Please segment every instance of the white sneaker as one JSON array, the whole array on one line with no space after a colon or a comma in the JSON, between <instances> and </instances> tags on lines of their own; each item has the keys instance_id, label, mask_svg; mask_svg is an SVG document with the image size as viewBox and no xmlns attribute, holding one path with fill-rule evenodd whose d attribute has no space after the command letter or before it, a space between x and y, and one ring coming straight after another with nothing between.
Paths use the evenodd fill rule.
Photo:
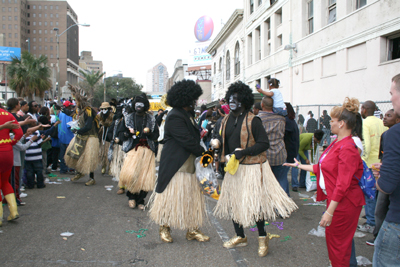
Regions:
<instances>
[{"instance_id":1,"label":"white sneaker","mask_svg":"<svg viewBox=\"0 0 400 267\"><path fill-rule=\"evenodd\" d=\"M46 168L48 169L52 169L52 166L51 165Z\"/></svg>"},{"instance_id":2,"label":"white sneaker","mask_svg":"<svg viewBox=\"0 0 400 267\"><path fill-rule=\"evenodd\" d=\"M49 183L50 182L49 178L47 178L43 181L46 183Z\"/></svg>"},{"instance_id":3,"label":"white sneaker","mask_svg":"<svg viewBox=\"0 0 400 267\"><path fill-rule=\"evenodd\" d=\"M27 194L25 193L21 193L20 196L22 198L27 197Z\"/></svg>"},{"instance_id":4,"label":"white sneaker","mask_svg":"<svg viewBox=\"0 0 400 267\"><path fill-rule=\"evenodd\" d=\"M21 192L25 191L25 190L22 186L20 189Z\"/></svg>"}]
</instances>

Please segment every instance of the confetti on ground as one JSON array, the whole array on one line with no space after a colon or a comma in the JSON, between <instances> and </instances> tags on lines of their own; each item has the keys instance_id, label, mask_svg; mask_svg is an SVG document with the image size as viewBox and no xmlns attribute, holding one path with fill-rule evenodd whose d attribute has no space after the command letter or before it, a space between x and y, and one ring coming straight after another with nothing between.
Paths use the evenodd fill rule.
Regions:
<instances>
[{"instance_id":1,"label":"confetti on ground","mask_svg":"<svg viewBox=\"0 0 400 267\"><path fill-rule=\"evenodd\" d=\"M258 230L258 228L250 228L250 231L254 232Z\"/></svg>"},{"instance_id":2,"label":"confetti on ground","mask_svg":"<svg viewBox=\"0 0 400 267\"><path fill-rule=\"evenodd\" d=\"M47 175L49 176L48 177L52 178L57 177L58 177L58 175L51 173Z\"/></svg>"},{"instance_id":3,"label":"confetti on ground","mask_svg":"<svg viewBox=\"0 0 400 267\"><path fill-rule=\"evenodd\" d=\"M302 205L316 206L326 206L326 204L320 203L316 202L318 203L306 203Z\"/></svg>"},{"instance_id":4,"label":"confetti on ground","mask_svg":"<svg viewBox=\"0 0 400 267\"><path fill-rule=\"evenodd\" d=\"M293 239L290 237L292 236L286 236L286 238L285 236L283 240L280 241L283 242Z\"/></svg>"},{"instance_id":5,"label":"confetti on ground","mask_svg":"<svg viewBox=\"0 0 400 267\"><path fill-rule=\"evenodd\" d=\"M64 237L69 237L75 234L70 232L69 232L66 232L59 234Z\"/></svg>"},{"instance_id":6,"label":"confetti on ground","mask_svg":"<svg viewBox=\"0 0 400 267\"><path fill-rule=\"evenodd\" d=\"M65 196L57 196L57 199L65 199Z\"/></svg>"},{"instance_id":7,"label":"confetti on ground","mask_svg":"<svg viewBox=\"0 0 400 267\"><path fill-rule=\"evenodd\" d=\"M67 237L63 237L63 240L67 240Z\"/></svg>"},{"instance_id":8,"label":"confetti on ground","mask_svg":"<svg viewBox=\"0 0 400 267\"><path fill-rule=\"evenodd\" d=\"M85 249L83 248L80 249L83 251L85 251Z\"/></svg>"},{"instance_id":9,"label":"confetti on ground","mask_svg":"<svg viewBox=\"0 0 400 267\"><path fill-rule=\"evenodd\" d=\"M279 230L283 230L283 222L272 222L271 224L276 226Z\"/></svg>"},{"instance_id":10,"label":"confetti on ground","mask_svg":"<svg viewBox=\"0 0 400 267\"><path fill-rule=\"evenodd\" d=\"M140 231L128 230L127 229L126 233L134 234L134 233L138 234L137 237L137 238L141 238L146 236L147 235L143 232L148 231L148 229L141 228L141 229L138 230Z\"/></svg>"}]
</instances>

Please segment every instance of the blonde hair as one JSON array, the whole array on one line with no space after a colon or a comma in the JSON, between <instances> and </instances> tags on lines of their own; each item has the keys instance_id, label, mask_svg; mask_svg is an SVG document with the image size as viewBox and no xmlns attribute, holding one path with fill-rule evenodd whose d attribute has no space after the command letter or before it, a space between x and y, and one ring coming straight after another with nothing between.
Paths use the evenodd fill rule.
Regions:
<instances>
[{"instance_id":1,"label":"blonde hair","mask_svg":"<svg viewBox=\"0 0 400 267\"><path fill-rule=\"evenodd\" d=\"M336 106L331 110L330 115L332 118L336 118L345 122L346 122L347 126L349 129L353 129L355 127L360 104L359 100L355 98L352 98L346 97L342 106Z\"/></svg>"}]
</instances>

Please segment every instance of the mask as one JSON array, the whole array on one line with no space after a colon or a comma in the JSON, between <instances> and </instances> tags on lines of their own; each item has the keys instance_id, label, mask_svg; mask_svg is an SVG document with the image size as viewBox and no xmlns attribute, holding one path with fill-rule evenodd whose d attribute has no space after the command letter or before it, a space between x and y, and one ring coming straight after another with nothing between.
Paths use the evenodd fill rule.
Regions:
<instances>
[{"instance_id":1,"label":"mask","mask_svg":"<svg viewBox=\"0 0 400 267\"><path fill-rule=\"evenodd\" d=\"M104 114L107 114L108 113L108 109L104 109L100 111Z\"/></svg>"},{"instance_id":2,"label":"mask","mask_svg":"<svg viewBox=\"0 0 400 267\"><path fill-rule=\"evenodd\" d=\"M128 114L125 107L122 109L122 113L125 118Z\"/></svg>"},{"instance_id":3,"label":"mask","mask_svg":"<svg viewBox=\"0 0 400 267\"><path fill-rule=\"evenodd\" d=\"M138 113L139 112L143 111L145 106L144 103L138 102L136 103L135 104L135 109Z\"/></svg>"},{"instance_id":4,"label":"mask","mask_svg":"<svg viewBox=\"0 0 400 267\"><path fill-rule=\"evenodd\" d=\"M230 109L234 111L241 107L241 102L238 101L237 97L237 93L236 93L232 95L231 94L229 101L229 105Z\"/></svg>"}]
</instances>

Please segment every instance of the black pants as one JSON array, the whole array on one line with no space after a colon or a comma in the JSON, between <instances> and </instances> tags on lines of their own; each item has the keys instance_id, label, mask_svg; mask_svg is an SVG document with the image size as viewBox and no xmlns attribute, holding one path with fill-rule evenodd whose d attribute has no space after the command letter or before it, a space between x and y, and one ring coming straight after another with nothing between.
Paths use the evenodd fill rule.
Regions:
<instances>
[{"instance_id":1,"label":"black pants","mask_svg":"<svg viewBox=\"0 0 400 267\"><path fill-rule=\"evenodd\" d=\"M135 200L137 205L146 203L144 201L144 200L146 197L148 193L149 192L143 191L138 192L140 193L134 193L134 194L128 191L127 191L126 195L128 196L129 200Z\"/></svg>"},{"instance_id":2,"label":"black pants","mask_svg":"<svg viewBox=\"0 0 400 267\"><path fill-rule=\"evenodd\" d=\"M33 161L25 161L25 165L27 181L27 186L30 190L34 187L35 179L35 175L36 173L37 184L37 188L41 188L45 187L44 182L43 171L43 167L42 160L37 160Z\"/></svg>"},{"instance_id":3,"label":"black pants","mask_svg":"<svg viewBox=\"0 0 400 267\"><path fill-rule=\"evenodd\" d=\"M263 220L256 222L259 234L259 236L266 236L265 225L265 221ZM237 236L244 238L245 237L244 232L243 226L233 221L235 231Z\"/></svg>"},{"instance_id":4,"label":"black pants","mask_svg":"<svg viewBox=\"0 0 400 267\"><path fill-rule=\"evenodd\" d=\"M60 150L60 148L56 147L52 147L52 170L56 170L58 167L58 162Z\"/></svg>"}]
</instances>

